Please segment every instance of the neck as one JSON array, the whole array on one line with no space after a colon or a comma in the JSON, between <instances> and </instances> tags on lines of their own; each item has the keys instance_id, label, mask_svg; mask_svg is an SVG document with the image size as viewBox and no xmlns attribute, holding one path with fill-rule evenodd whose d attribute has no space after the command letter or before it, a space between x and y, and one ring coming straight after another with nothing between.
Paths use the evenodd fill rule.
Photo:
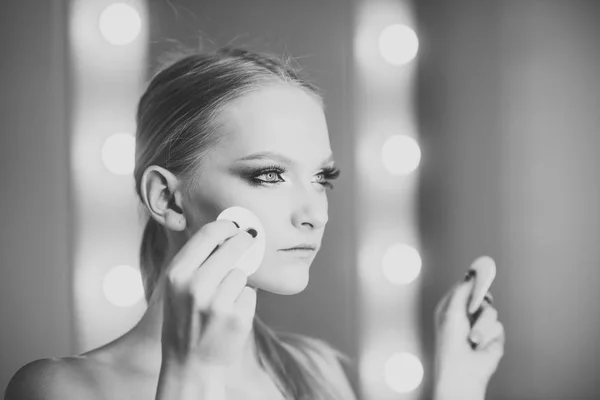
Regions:
<instances>
[{"instance_id":1,"label":"neck","mask_svg":"<svg viewBox=\"0 0 600 400\"><path fill-rule=\"evenodd\" d=\"M162 282L159 282L146 310L139 322L134 326L130 332L132 339L132 345L141 349L139 356L143 363L157 373L159 371L162 360L161 342L163 315L163 302L162 298L163 286ZM249 335L241 355L229 368L229 378L234 382L240 382L248 380L248 378L260 372L261 368L258 358L256 343L255 332L253 328Z\"/></svg>"}]
</instances>

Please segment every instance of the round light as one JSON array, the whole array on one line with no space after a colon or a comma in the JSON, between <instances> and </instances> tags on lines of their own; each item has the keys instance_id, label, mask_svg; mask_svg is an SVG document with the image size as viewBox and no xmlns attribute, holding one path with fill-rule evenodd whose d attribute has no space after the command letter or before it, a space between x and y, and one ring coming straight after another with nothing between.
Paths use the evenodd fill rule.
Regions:
<instances>
[{"instance_id":1,"label":"round light","mask_svg":"<svg viewBox=\"0 0 600 400\"><path fill-rule=\"evenodd\" d=\"M398 24L394 24L385 28L381 33L379 37L379 49L382 56L386 61L394 65L404 65L414 59L417 53L419 44L417 36L413 29L407 26Z\"/></svg>"},{"instance_id":2,"label":"round light","mask_svg":"<svg viewBox=\"0 0 600 400\"><path fill-rule=\"evenodd\" d=\"M139 270L127 265L118 265L109 270L104 279L103 286L103 291L108 301L112 304L118 307L127 307L132 306L142 299L144 295L142 280Z\"/></svg>"},{"instance_id":3,"label":"round light","mask_svg":"<svg viewBox=\"0 0 600 400\"><path fill-rule=\"evenodd\" d=\"M396 353L391 356L385 364L384 373L386 383L395 391L401 393L407 393L416 389L422 382L424 371L422 364L419 359L415 355L408 353Z\"/></svg>"},{"instance_id":4,"label":"round light","mask_svg":"<svg viewBox=\"0 0 600 400\"><path fill-rule=\"evenodd\" d=\"M410 283L416 279L420 273L422 264L420 256L417 250L410 246L403 244L394 244L387 249L384 254L382 260L382 272L387 279L394 284L403 285Z\"/></svg>"},{"instance_id":5,"label":"round light","mask_svg":"<svg viewBox=\"0 0 600 400\"><path fill-rule=\"evenodd\" d=\"M123 45L131 43L139 34L141 30L141 19L139 14L136 9L125 3L115 3L106 7L102 12L99 19L99 29L106 40L113 45Z\"/></svg>"},{"instance_id":6,"label":"round light","mask_svg":"<svg viewBox=\"0 0 600 400\"><path fill-rule=\"evenodd\" d=\"M134 171L135 155L135 139L133 135L125 133L116 133L107 138L102 148L102 159L107 169L113 173L119 175L125 175L130 174Z\"/></svg>"},{"instance_id":7,"label":"round light","mask_svg":"<svg viewBox=\"0 0 600 400\"><path fill-rule=\"evenodd\" d=\"M381 156L383 163L388 171L394 175L406 175L414 171L419 165L421 157L421 152L418 144L413 138L405 135L394 135L387 139L382 148L381 152Z\"/></svg>"}]
</instances>

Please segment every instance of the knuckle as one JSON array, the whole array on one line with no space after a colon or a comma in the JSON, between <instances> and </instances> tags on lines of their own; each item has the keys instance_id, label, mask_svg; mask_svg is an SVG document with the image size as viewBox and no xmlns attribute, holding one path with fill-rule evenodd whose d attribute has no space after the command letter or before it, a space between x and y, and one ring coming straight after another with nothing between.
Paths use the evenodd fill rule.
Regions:
<instances>
[{"instance_id":1,"label":"knuckle","mask_svg":"<svg viewBox=\"0 0 600 400\"><path fill-rule=\"evenodd\" d=\"M498 320L497 325L498 323L498 329L500 333L500 337L501 335L504 339L505 337L505 329L504 325L500 322Z\"/></svg>"},{"instance_id":2,"label":"knuckle","mask_svg":"<svg viewBox=\"0 0 600 400\"><path fill-rule=\"evenodd\" d=\"M489 307L486 307L486 311L484 311L488 314L488 318L490 318L496 320L497 320L498 316L498 310L491 306L487 306Z\"/></svg>"},{"instance_id":3,"label":"knuckle","mask_svg":"<svg viewBox=\"0 0 600 400\"><path fill-rule=\"evenodd\" d=\"M170 270L166 275L166 280L168 285L172 287L179 288L181 285L181 279L175 270Z\"/></svg>"},{"instance_id":4,"label":"knuckle","mask_svg":"<svg viewBox=\"0 0 600 400\"><path fill-rule=\"evenodd\" d=\"M197 290L189 289L187 295L188 293L188 298L190 303L192 304L194 309L199 310L206 310L207 308L207 302L204 295Z\"/></svg>"},{"instance_id":5,"label":"knuckle","mask_svg":"<svg viewBox=\"0 0 600 400\"><path fill-rule=\"evenodd\" d=\"M227 327L228 329L236 331L240 331L245 330L248 324L244 318L238 314L232 313L233 314L229 315L226 321Z\"/></svg>"}]
</instances>

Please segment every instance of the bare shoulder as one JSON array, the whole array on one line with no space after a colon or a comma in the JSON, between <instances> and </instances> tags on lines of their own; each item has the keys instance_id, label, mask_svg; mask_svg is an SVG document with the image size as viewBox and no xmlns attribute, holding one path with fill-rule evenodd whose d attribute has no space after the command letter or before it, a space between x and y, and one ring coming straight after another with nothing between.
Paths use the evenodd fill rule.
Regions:
<instances>
[{"instance_id":1,"label":"bare shoulder","mask_svg":"<svg viewBox=\"0 0 600 400\"><path fill-rule=\"evenodd\" d=\"M343 365L351 366L352 362L349 357L336 349L324 340L303 335L293 334L286 334L284 340L290 348L294 348L301 353L307 360L319 373L324 380L333 384L341 399L350 400L357 398L345 372Z\"/></svg>"},{"instance_id":2,"label":"bare shoulder","mask_svg":"<svg viewBox=\"0 0 600 400\"><path fill-rule=\"evenodd\" d=\"M48 400L61 399L65 400L76 399L88 399L93 400L99 398L91 373L86 361L76 357L70 358L50 358L33 361L20 368L11 379L6 389L4 400Z\"/></svg>"}]
</instances>

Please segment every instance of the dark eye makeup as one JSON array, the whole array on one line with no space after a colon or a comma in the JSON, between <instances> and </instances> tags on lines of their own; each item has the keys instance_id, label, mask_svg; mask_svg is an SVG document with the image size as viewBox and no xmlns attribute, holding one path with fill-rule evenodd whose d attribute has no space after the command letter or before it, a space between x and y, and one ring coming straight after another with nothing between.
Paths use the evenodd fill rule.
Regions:
<instances>
[{"instance_id":1,"label":"dark eye makeup","mask_svg":"<svg viewBox=\"0 0 600 400\"><path fill-rule=\"evenodd\" d=\"M285 173L287 170L277 165L273 164L262 168L254 169L250 169L245 173L247 181L253 186L264 186L276 184L284 181L281 175ZM316 182L327 188L332 189L335 187L331 182L339 177L341 171L337 168L332 166L323 168L317 175L322 176L322 180ZM279 179L276 180L269 179L274 176ZM267 179L262 179L259 177L267 177Z\"/></svg>"}]
</instances>

